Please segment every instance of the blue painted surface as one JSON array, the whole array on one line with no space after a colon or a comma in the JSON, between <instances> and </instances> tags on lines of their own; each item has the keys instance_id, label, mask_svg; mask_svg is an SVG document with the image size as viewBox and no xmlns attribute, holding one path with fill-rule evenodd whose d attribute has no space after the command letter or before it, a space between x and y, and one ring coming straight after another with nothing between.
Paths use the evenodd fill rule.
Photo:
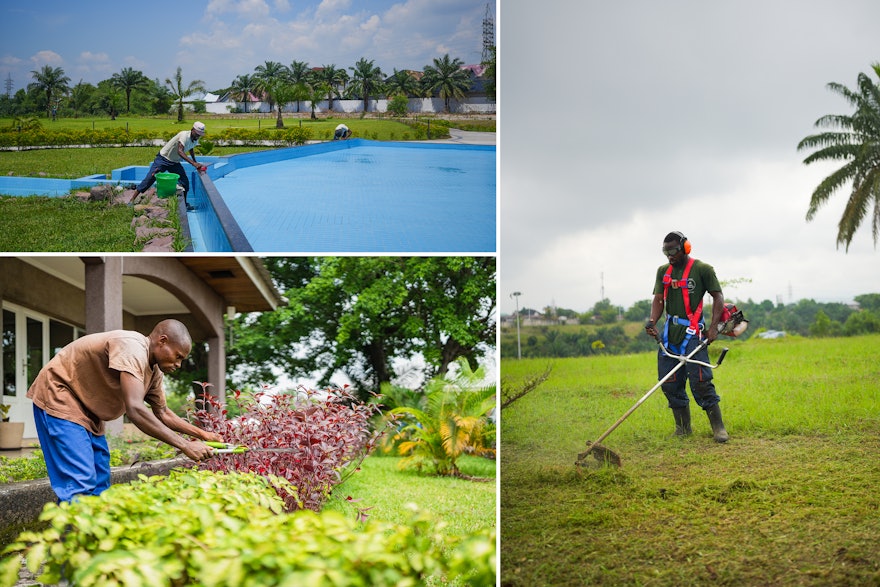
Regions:
<instances>
[{"instance_id":1,"label":"blue painted surface","mask_svg":"<svg viewBox=\"0 0 880 587\"><path fill-rule=\"evenodd\" d=\"M490 146L389 143L355 140L228 157L228 163L214 166L209 175L255 251L270 252L495 252L496 239L496 197L495 148Z\"/></svg>"}]
</instances>

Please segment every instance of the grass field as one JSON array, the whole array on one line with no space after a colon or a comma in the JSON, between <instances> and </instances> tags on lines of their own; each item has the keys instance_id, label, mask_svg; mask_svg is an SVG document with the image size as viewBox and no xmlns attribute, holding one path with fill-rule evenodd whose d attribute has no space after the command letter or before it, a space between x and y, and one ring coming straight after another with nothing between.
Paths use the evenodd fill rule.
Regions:
<instances>
[{"instance_id":1,"label":"grass field","mask_svg":"<svg viewBox=\"0 0 880 587\"><path fill-rule=\"evenodd\" d=\"M880 585L880 457L880 401L878 394L880 335L840 339L799 339L735 342L715 378L731 442L721 445L714 443L706 416L692 404L694 435L684 439L672 437L673 419L659 390L602 443L622 456L622 468L606 468L593 461L586 468L572 465L588 439L595 439L642 396L657 380L654 354L553 360L551 377L540 387L503 411L501 433L501 585ZM540 374L551 360L503 360L501 385L514 385L528 375Z\"/></svg>"}]
</instances>

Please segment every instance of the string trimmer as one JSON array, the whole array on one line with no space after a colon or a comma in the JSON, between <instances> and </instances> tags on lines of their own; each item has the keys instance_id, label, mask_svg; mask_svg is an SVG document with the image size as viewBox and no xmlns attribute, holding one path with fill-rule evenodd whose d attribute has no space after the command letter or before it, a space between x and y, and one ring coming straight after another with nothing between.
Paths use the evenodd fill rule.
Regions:
<instances>
[{"instance_id":1,"label":"string trimmer","mask_svg":"<svg viewBox=\"0 0 880 587\"><path fill-rule=\"evenodd\" d=\"M675 355L666 348L659 336L655 336L655 340L660 346L664 354L673 359L678 360L678 364L674 367L648 391L624 414L594 442L587 441L587 450L579 454L575 465L581 465L586 457L591 454L601 462L620 466L621 462L620 456L600 443L608 436L676 372L687 363L699 365L714 369L718 368L722 363L729 349L724 347L715 366L692 358L708 346L709 342L704 340L688 355ZM719 333L729 336L734 337L745 331L748 321L744 319L742 312L732 304L726 304L723 315L724 321L719 324L718 329Z\"/></svg>"}]
</instances>

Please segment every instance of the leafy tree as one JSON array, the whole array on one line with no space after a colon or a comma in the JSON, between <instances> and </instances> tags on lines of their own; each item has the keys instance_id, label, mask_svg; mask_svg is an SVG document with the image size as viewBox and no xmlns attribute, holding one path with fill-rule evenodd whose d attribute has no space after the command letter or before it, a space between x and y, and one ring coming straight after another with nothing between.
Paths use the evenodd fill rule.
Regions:
<instances>
[{"instance_id":1,"label":"leafy tree","mask_svg":"<svg viewBox=\"0 0 880 587\"><path fill-rule=\"evenodd\" d=\"M65 74L64 70L60 67L54 68L46 64L40 71L30 71L35 81L28 85L28 90L38 91L44 94L46 101L46 109L47 117L50 116L53 97L59 97L67 93L69 90L68 84L71 80Z\"/></svg>"},{"instance_id":2,"label":"leafy tree","mask_svg":"<svg viewBox=\"0 0 880 587\"><path fill-rule=\"evenodd\" d=\"M177 102L177 122L183 122L184 118L184 108L183 104L185 99L199 92L206 92L204 82L200 80L194 80L185 86L184 84L181 67L178 66L176 72L174 79L165 79L165 85L169 90L174 101Z\"/></svg>"},{"instance_id":3,"label":"leafy tree","mask_svg":"<svg viewBox=\"0 0 880 587\"><path fill-rule=\"evenodd\" d=\"M496 385L481 386L480 382L484 377L482 370L470 371L466 361L460 360L460 371L452 378L438 377L429 382L425 395L425 408L399 407L391 410L391 414L402 415L406 424L400 432L406 439L398 445L398 452L406 457L400 463L401 468L430 468L438 475L461 476L456 462L467 450L479 451L486 448L479 444L482 429L487 423L487 416L496 405Z\"/></svg>"},{"instance_id":4,"label":"leafy tree","mask_svg":"<svg viewBox=\"0 0 880 587\"><path fill-rule=\"evenodd\" d=\"M133 90L143 90L149 87L149 81L142 72L137 71L130 67L122 69L120 73L115 73L111 78L112 85L125 92L126 100L126 111L128 114L131 110L131 94Z\"/></svg>"},{"instance_id":5,"label":"leafy tree","mask_svg":"<svg viewBox=\"0 0 880 587\"><path fill-rule=\"evenodd\" d=\"M855 296L854 300L858 303L861 309L880 314L880 294L876 293L872 294L866 294Z\"/></svg>"},{"instance_id":6,"label":"leafy tree","mask_svg":"<svg viewBox=\"0 0 880 587\"><path fill-rule=\"evenodd\" d=\"M804 161L804 165L827 160L845 163L841 167L823 180L813 192L806 217L808 221L812 220L821 206L825 204L834 192L851 184L848 201L838 225L837 246L844 245L847 252L856 231L868 216L872 221L872 233L875 247L880 237L880 88L867 74L859 73L857 80L857 88L852 90L839 83L829 83L827 87L847 100L855 110L851 115L827 115L820 118L814 126L835 129L805 137L798 145L798 150L815 149ZM873 63L872 67L875 74L880 78L880 63Z\"/></svg>"},{"instance_id":7,"label":"leafy tree","mask_svg":"<svg viewBox=\"0 0 880 587\"><path fill-rule=\"evenodd\" d=\"M388 102L387 109L393 116L402 117L406 115L408 111L408 98L402 94L394 94Z\"/></svg>"},{"instance_id":8,"label":"leafy tree","mask_svg":"<svg viewBox=\"0 0 880 587\"><path fill-rule=\"evenodd\" d=\"M354 67L349 67L352 71L352 90L363 99L363 110L366 114L368 110L368 103L369 97L381 89L383 73L378 66L374 66L374 60L367 60L361 57L356 63Z\"/></svg>"},{"instance_id":9,"label":"leafy tree","mask_svg":"<svg viewBox=\"0 0 880 587\"><path fill-rule=\"evenodd\" d=\"M243 101L245 105L244 112L248 113L248 106L251 95L256 89L258 85L257 77L247 74L236 76L230 89L233 98L237 101Z\"/></svg>"},{"instance_id":10,"label":"leafy tree","mask_svg":"<svg viewBox=\"0 0 880 587\"><path fill-rule=\"evenodd\" d=\"M94 100L98 108L110 116L111 120L115 120L123 104L123 96L116 86L111 80L104 80L98 83L97 91L94 97Z\"/></svg>"},{"instance_id":11,"label":"leafy tree","mask_svg":"<svg viewBox=\"0 0 880 587\"><path fill-rule=\"evenodd\" d=\"M153 114L167 114L171 108L174 102L174 96L170 90L156 79L152 83L149 92L151 98Z\"/></svg>"},{"instance_id":12,"label":"leafy tree","mask_svg":"<svg viewBox=\"0 0 880 587\"><path fill-rule=\"evenodd\" d=\"M450 112L450 99L462 99L470 88L470 78L468 73L461 68L463 62L460 58L451 59L447 53L443 58L433 58L433 66L425 66L422 84L429 95L437 94L444 102L444 108L446 112Z\"/></svg>"},{"instance_id":13,"label":"leafy tree","mask_svg":"<svg viewBox=\"0 0 880 587\"><path fill-rule=\"evenodd\" d=\"M333 64L325 65L316 73L316 80L326 83L327 87L328 110L333 112L333 97L341 98L341 94L339 86L344 84L348 81L349 77L347 73L344 69L339 69Z\"/></svg>"},{"instance_id":14,"label":"leafy tree","mask_svg":"<svg viewBox=\"0 0 880 587\"><path fill-rule=\"evenodd\" d=\"M360 393L377 392L394 377L393 360L424 357L426 378L445 374L453 361L464 356L476 370L479 358L491 351L495 340L495 261L491 258L448 257L410 258L379 257L323 257L319 258L268 258L265 262L281 290L285 290L289 304L273 312L239 317L235 325L235 340L228 357L231 369L238 367L249 382L256 383L276 380L270 366L276 365L295 375L316 374L320 385L328 385L333 374L342 373L354 383Z\"/></svg>"},{"instance_id":15,"label":"leafy tree","mask_svg":"<svg viewBox=\"0 0 880 587\"><path fill-rule=\"evenodd\" d=\"M880 333L880 316L865 310L861 310L850 315L847 319L844 325L844 332L849 336L853 336L863 334L876 333Z\"/></svg>"},{"instance_id":16,"label":"leafy tree","mask_svg":"<svg viewBox=\"0 0 880 587\"><path fill-rule=\"evenodd\" d=\"M90 84L81 81L71 89L69 104L73 110L74 116L76 119L81 111L85 111L95 92L96 88Z\"/></svg>"}]
</instances>

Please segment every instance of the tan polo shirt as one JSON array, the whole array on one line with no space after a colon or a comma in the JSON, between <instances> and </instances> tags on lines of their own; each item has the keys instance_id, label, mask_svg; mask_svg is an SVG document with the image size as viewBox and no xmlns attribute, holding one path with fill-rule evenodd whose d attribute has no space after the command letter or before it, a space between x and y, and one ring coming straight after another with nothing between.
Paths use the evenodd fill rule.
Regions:
<instances>
[{"instance_id":1,"label":"tan polo shirt","mask_svg":"<svg viewBox=\"0 0 880 587\"><path fill-rule=\"evenodd\" d=\"M104 434L104 422L118 418L124 414L125 408L121 386L121 372L128 372L144 384L145 400L154 410L166 406L163 382L163 374L158 366L149 366L149 338L137 332L117 330L83 336L67 345L42 368L26 394L34 403L52 416L80 424L97 436Z\"/></svg>"}]
</instances>

